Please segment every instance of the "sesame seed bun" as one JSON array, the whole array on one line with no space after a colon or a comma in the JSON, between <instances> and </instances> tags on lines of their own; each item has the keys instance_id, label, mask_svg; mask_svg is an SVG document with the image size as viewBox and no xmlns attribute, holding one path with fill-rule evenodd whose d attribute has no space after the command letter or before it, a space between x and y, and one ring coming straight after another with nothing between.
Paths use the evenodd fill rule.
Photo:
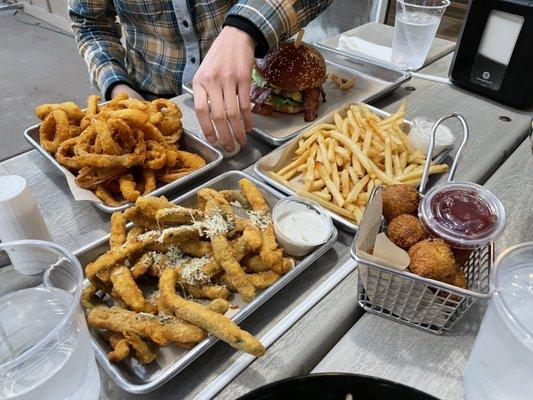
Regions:
<instances>
[{"instance_id":1,"label":"sesame seed bun","mask_svg":"<svg viewBox=\"0 0 533 400\"><path fill-rule=\"evenodd\" d=\"M302 41L299 47L294 47L294 41L289 41L280 44L279 46L270 50L264 58L255 60L256 67L259 72L266 80L271 85L285 91L298 91L315 88L322 86L326 79L326 65L323 56L312 46Z\"/></svg>"}]
</instances>

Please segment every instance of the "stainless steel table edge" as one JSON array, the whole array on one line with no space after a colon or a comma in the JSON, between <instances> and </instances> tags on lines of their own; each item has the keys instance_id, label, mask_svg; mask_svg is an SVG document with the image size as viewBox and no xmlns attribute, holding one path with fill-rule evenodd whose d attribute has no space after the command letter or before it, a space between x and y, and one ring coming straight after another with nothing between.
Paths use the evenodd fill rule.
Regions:
<instances>
[{"instance_id":1,"label":"stainless steel table edge","mask_svg":"<svg viewBox=\"0 0 533 400\"><path fill-rule=\"evenodd\" d=\"M205 142L188 130L183 127L183 135L185 140L191 141L195 151L206 160L206 164L202 167L174 181L164 185L147 194L153 196L159 196L184 185L194 179L203 175L220 164L223 160L223 156L221 152L210 144ZM41 146L39 142L33 138L32 134L39 130L40 123L28 128L24 131L24 136L27 142L28 142L63 174L69 171L57 161L54 156ZM97 202L91 201L95 207L107 213L112 213L118 211L122 211L132 206L133 202L128 202L120 206L113 207Z\"/></svg>"},{"instance_id":2,"label":"stainless steel table edge","mask_svg":"<svg viewBox=\"0 0 533 400\"><path fill-rule=\"evenodd\" d=\"M100 346L96 338L91 333L91 339L95 352L96 358L112 379L119 387L131 393L138 394L146 393L154 390L166 383L219 340L216 336L210 335L191 350L171 367L149 383L137 384L131 382L125 378L116 364L112 364L107 358L107 353ZM326 243L320 246L312 253L306 257L291 270L272 285L261 293L251 302L231 318L237 324L241 322L265 302L323 255L326 251L330 249L336 241L338 236L338 231L334 229L331 236ZM285 195L257 179L241 171L229 171L201 185L187 193L170 201L178 204L195 196L198 190L209 186L232 177L245 178L249 179L263 191L269 193L277 199L285 198ZM73 252L78 257L108 242L109 234Z\"/></svg>"}]
</instances>

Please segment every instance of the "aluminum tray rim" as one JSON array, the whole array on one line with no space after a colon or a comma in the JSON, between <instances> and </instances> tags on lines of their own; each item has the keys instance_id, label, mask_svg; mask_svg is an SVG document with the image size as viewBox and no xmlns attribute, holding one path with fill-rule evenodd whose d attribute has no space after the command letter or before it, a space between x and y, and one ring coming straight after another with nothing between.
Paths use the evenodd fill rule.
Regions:
<instances>
[{"instance_id":1,"label":"aluminum tray rim","mask_svg":"<svg viewBox=\"0 0 533 400\"><path fill-rule=\"evenodd\" d=\"M166 383L185 368L219 340L211 334L165 371L150 382L140 384L132 383L121 374L118 366L110 363L105 353L101 348L91 332L91 340L97 360L115 383L127 392L137 394L147 393L160 387ZM239 323L255 311L264 303L311 265L334 245L339 234L335 226L327 242L320 246L312 253L306 257L288 273L262 292L251 302L231 318L235 323ZM285 198L284 194L245 172L233 170L224 173L171 200L174 203L178 203L194 195L202 188L212 185L233 175L249 179L260 188L278 199ZM77 256L105 243L109 238L109 233L73 252Z\"/></svg>"},{"instance_id":2,"label":"aluminum tray rim","mask_svg":"<svg viewBox=\"0 0 533 400\"><path fill-rule=\"evenodd\" d=\"M210 144L205 142L188 130L182 127L184 135L206 149L215 154L215 158L202 167L174 181L164 185L147 194L148 195L159 196L179 187L206 173L220 164L223 160L223 156L220 151ZM26 140L30 144L56 167L63 174L67 171L65 167L60 164L55 158L36 141L33 138L30 133L40 127L40 123L27 128L24 132L24 136ZM89 201L97 208L107 213L111 213L124 210L132 206L133 202L128 202L123 205L114 207L93 201Z\"/></svg>"}]
</instances>

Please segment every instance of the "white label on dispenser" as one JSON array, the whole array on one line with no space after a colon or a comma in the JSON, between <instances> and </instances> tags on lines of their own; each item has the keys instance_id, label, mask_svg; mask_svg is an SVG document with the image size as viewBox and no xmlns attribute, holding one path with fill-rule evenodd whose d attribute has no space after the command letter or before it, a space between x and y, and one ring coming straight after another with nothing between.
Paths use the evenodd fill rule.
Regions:
<instances>
[{"instance_id":1,"label":"white label on dispenser","mask_svg":"<svg viewBox=\"0 0 533 400\"><path fill-rule=\"evenodd\" d=\"M522 16L517 15L495 10L492 10L487 22L479 48L478 54L488 58L500 64L507 66L509 62L522 27L524 20Z\"/></svg>"}]
</instances>

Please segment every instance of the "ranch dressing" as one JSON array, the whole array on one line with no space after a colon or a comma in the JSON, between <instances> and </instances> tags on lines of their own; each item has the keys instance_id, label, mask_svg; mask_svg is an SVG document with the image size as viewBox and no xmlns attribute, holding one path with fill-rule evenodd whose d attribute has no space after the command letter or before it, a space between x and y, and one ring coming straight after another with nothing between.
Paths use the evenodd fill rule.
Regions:
<instances>
[{"instance_id":1,"label":"ranch dressing","mask_svg":"<svg viewBox=\"0 0 533 400\"><path fill-rule=\"evenodd\" d=\"M272 214L274 229L278 242L287 254L299 257L303 256L311 252L315 247L324 243L330 238L333 231L333 224L328 214L323 210L321 206L310 200L296 196L292 196L279 201L274 208Z\"/></svg>"},{"instance_id":2,"label":"ranch dressing","mask_svg":"<svg viewBox=\"0 0 533 400\"><path fill-rule=\"evenodd\" d=\"M323 217L312 210L294 210L294 212L283 215L278 222L279 228L288 237L294 241L310 245L314 245L322 243L326 241L331 233L327 228L325 219Z\"/></svg>"}]
</instances>

